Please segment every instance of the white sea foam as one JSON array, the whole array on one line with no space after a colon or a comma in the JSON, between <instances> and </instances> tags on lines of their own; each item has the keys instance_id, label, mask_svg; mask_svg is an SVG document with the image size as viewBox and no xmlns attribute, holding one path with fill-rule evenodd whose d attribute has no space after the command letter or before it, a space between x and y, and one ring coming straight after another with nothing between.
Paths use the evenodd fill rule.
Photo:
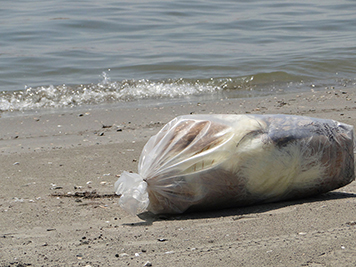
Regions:
<instances>
[{"instance_id":1,"label":"white sea foam","mask_svg":"<svg viewBox=\"0 0 356 267\"><path fill-rule=\"evenodd\" d=\"M152 81L148 80L126 80L119 82L112 82L107 73L103 72L102 79L98 84L94 84L71 86L65 84L56 86L52 85L34 88L30 87L22 91L10 92L4 92L0 97L0 111L16 111L49 108L71 107L89 104L92 105L103 103L111 103L119 101L129 101L147 98L170 98L216 92L222 89L223 81L217 83L212 79L206 81L177 79L179 80Z\"/></svg>"},{"instance_id":2,"label":"white sea foam","mask_svg":"<svg viewBox=\"0 0 356 267\"><path fill-rule=\"evenodd\" d=\"M28 87L21 91L5 91L0 94L0 112L35 110L46 108L68 108L89 105L106 104L120 102L128 102L143 99L169 99L193 96L218 95L219 92L229 93L229 97L248 97L255 96L259 94L269 94L272 92L278 93L290 90L298 90L309 89L309 86L300 77L283 72L263 73L258 73L254 75L239 77L228 77L204 79L182 79L150 80L146 79L134 80L112 81L107 73L103 72L99 83L72 85L53 85L34 87ZM317 84L313 89L326 87L321 84Z\"/></svg>"}]
</instances>

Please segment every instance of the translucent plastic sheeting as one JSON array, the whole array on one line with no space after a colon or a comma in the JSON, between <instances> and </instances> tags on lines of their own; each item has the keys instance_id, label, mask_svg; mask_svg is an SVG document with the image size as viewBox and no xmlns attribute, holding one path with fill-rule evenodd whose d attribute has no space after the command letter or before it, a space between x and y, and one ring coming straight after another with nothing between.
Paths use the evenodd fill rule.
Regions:
<instances>
[{"instance_id":1,"label":"translucent plastic sheeting","mask_svg":"<svg viewBox=\"0 0 356 267\"><path fill-rule=\"evenodd\" d=\"M115 192L120 195L120 206L132 214L137 214L146 210L157 214L164 213L168 214L182 213L188 210L199 210L218 209L311 196L339 188L354 180L354 135L352 126L332 120L286 115L188 115L178 117L169 122L155 135L151 137L143 149L139 162L138 174L124 172L115 184Z\"/></svg>"}]
</instances>

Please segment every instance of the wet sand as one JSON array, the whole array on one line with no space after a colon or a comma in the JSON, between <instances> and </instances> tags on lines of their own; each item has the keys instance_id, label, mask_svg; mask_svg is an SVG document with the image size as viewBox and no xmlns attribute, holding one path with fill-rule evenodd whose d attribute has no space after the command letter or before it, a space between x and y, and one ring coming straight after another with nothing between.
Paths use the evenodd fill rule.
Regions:
<instances>
[{"instance_id":1,"label":"wet sand","mask_svg":"<svg viewBox=\"0 0 356 267\"><path fill-rule=\"evenodd\" d=\"M119 208L118 199L113 193L113 185L121 171L137 171L137 163L142 149L149 137L158 132L163 125L176 116L191 113L200 114L217 113L244 114L283 113L333 119L356 126L356 93L352 90L323 90L318 92L294 93L249 99L239 99L134 108L105 107L92 109L72 110L14 116L0 115L0 167L1 171L0 218L0 266L215 266L356 266L356 183L326 194L307 199L216 211L170 216L153 216L147 213L132 217Z\"/></svg>"}]
</instances>

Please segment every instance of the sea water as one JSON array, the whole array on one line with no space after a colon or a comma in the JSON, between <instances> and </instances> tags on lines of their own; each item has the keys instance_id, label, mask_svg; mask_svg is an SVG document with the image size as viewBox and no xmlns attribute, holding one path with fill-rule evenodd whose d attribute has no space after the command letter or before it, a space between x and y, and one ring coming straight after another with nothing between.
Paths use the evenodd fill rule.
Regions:
<instances>
[{"instance_id":1,"label":"sea water","mask_svg":"<svg viewBox=\"0 0 356 267\"><path fill-rule=\"evenodd\" d=\"M45 1L41 0L29 1L3 1L0 10L0 112L52 108L61 108L112 103L131 103L135 105L141 99L150 99L155 102L184 99L195 96L218 97L222 94L229 97L251 97L262 94L275 94L290 91L315 90L329 88L356 87L356 0L323 1L315 0L306 1L264 0L240 1L225 0L221 1L203 0L184 1L140 0L124 1L102 0L71 1L65 0Z\"/></svg>"}]
</instances>

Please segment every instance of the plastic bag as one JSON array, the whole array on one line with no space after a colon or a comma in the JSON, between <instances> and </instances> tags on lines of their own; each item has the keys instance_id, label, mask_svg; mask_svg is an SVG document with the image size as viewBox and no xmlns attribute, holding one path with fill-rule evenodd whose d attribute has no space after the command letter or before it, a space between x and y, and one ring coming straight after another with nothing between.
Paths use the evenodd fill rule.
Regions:
<instances>
[{"instance_id":1,"label":"plastic bag","mask_svg":"<svg viewBox=\"0 0 356 267\"><path fill-rule=\"evenodd\" d=\"M289 115L188 115L175 118L163 127L155 136L151 137L145 146L140 157L137 174L124 172L115 184L115 192L121 196L119 202L121 207L133 214L137 214L147 210L157 214L164 213L169 214L182 213L188 210L198 210L217 209L310 196L342 187L354 180L354 142L353 127L336 121Z\"/></svg>"}]
</instances>

